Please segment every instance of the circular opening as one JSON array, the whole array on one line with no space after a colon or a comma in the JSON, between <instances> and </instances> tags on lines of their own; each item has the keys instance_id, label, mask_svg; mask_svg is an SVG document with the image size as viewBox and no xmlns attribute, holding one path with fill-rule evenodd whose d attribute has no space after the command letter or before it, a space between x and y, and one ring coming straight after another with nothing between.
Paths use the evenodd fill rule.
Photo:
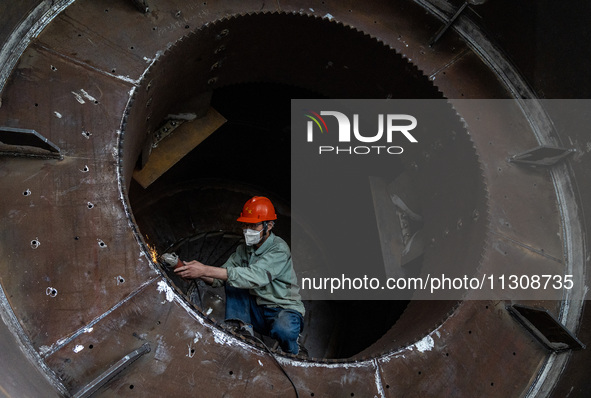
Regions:
<instances>
[{"instance_id":1,"label":"circular opening","mask_svg":"<svg viewBox=\"0 0 591 398\"><path fill-rule=\"evenodd\" d=\"M441 98L441 94L422 73L388 47L364 34L326 20L295 15L272 14L231 18L194 32L166 52L146 75L135 96L123 134L121 166L135 220L144 239L159 254L175 251L184 260L196 258L209 265L221 265L242 240L235 219L244 202L255 194L269 196L276 206L279 217L276 233L290 242L290 98ZM405 171L417 172L416 188L421 195L425 229L431 245L416 260L418 264L438 261L446 256L460 262L478 261L481 247L478 216L483 210L484 192L477 160L467 134L460 126L442 139L434 139L428 153L417 151L404 161L393 160L382 173L393 179ZM303 341L313 358L354 358L379 355L418 341L444 320L458 301L358 301L314 301L306 303L307 311ZM204 111L210 105L229 120L145 190L131 179L132 170L148 162L153 136L168 120L168 115ZM218 320L224 319L224 291L181 280L169 273L170 277L204 313ZM472 170L472 175L462 182L452 181L440 164L453 158L452 167ZM467 235L475 245L458 257L459 248L464 248ZM159 73L159 67L165 64L167 73Z\"/></svg>"}]
</instances>

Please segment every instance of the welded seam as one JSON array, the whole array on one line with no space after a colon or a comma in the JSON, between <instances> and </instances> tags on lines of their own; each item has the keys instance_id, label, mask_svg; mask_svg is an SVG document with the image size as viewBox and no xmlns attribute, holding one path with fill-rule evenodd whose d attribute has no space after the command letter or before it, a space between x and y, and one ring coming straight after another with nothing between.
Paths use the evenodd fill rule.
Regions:
<instances>
[{"instance_id":1,"label":"welded seam","mask_svg":"<svg viewBox=\"0 0 591 398\"><path fill-rule=\"evenodd\" d=\"M9 38L0 51L0 93L2 92L7 80L18 61L32 40L36 38L54 18L76 0L53 0L50 8L45 10L49 1L39 4L18 27L14 29Z\"/></svg>"},{"instance_id":2,"label":"welded seam","mask_svg":"<svg viewBox=\"0 0 591 398\"><path fill-rule=\"evenodd\" d=\"M445 64L430 75L429 74L429 79L431 80L435 80L436 76L441 72L448 69L448 68L452 66L456 63L462 58L468 54L469 54L470 50L468 49L464 49L464 50L460 52L460 53L447 63Z\"/></svg>"},{"instance_id":3,"label":"welded seam","mask_svg":"<svg viewBox=\"0 0 591 398\"><path fill-rule=\"evenodd\" d=\"M45 379L63 395L67 394L68 391L62 382L54 372L47 365L43 359L35 349L32 343L23 328L11 307L6 296L2 286L0 283L0 316L2 320L12 334L19 343L19 348L28 359L31 364L38 369Z\"/></svg>"},{"instance_id":4,"label":"welded seam","mask_svg":"<svg viewBox=\"0 0 591 398\"><path fill-rule=\"evenodd\" d=\"M495 231L491 231L491 234L497 236L502 239L510 242L521 247L526 249L539 255L545 257L558 263L562 264L562 260L561 260L542 251L534 248L528 245L517 240Z\"/></svg>"},{"instance_id":5,"label":"welded seam","mask_svg":"<svg viewBox=\"0 0 591 398\"><path fill-rule=\"evenodd\" d=\"M141 81L141 77L138 79L133 79L126 76L116 75L91 65L75 58L70 57L38 42L33 45L50 53L66 60L70 63L74 64L106 76L128 83L138 86Z\"/></svg>"},{"instance_id":6,"label":"welded seam","mask_svg":"<svg viewBox=\"0 0 591 398\"><path fill-rule=\"evenodd\" d=\"M477 25L465 16L460 16L452 28L494 72L514 97L531 128L539 144L554 145L556 140L552 135L555 130L553 124L533 91L517 72L515 67L507 61L506 57L480 32ZM571 217L566 192L572 192L572 182L566 169L553 169L552 174L553 183L558 201L558 207L561 214L565 258L564 266L568 273L573 271L573 263L586 264L584 253L585 244L582 240L582 232L580 222L576 217ZM552 391L557 384L568 360L568 354L559 357L547 358L527 393L525 397L532 397ZM575 294L570 290L565 290L559 316L559 320L567 327L571 325L575 327L580 324L583 309L584 289L580 289L574 301L571 296ZM448 18L439 8L444 8L449 11L451 7L450 3L444 0L412 0L442 20ZM584 267L581 271L583 282L585 272ZM526 101L526 98L536 99L533 101ZM571 201L577 202L571 196ZM555 369L556 373L549 375Z\"/></svg>"},{"instance_id":7,"label":"welded seam","mask_svg":"<svg viewBox=\"0 0 591 398\"><path fill-rule=\"evenodd\" d=\"M385 392L383 387L382 378L382 373L377 359L374 359L373 361L375 368L375 381L377 390L380 395L381 398L385 398Z\"/></svg>"},{"instance_id":8,"label":"welded seam","mask_svg":"<svg viewBox=\"0 0 591 398\"><path fill-rule=\"evenodd\" d=\"M161 279L160 275L153 278L145 282L132 292L125 298L116 304L108 310L99 316L95 318L82 328L79 329L67 337L60 339L55 343L46 351L43 354L43 358L47 358L81 335L88 332L91 328L107 316L125 304L141 292L148 286L152 284L157 280Z\"/></svg>"},{"instance_id":9,"label":"welded seam","mask_svg":"<svg viewBox=\"0 0 591 398\"><path fill-rule=\"evenodd\" d=\"M122 169L122 158L124 137L123 137L127 122L127 118L132 107L137 90L144 79L161 57L163 52L158 50L151 62L141 75L136 84L130 89L127 103L124 110L120 124L120 128L117 139L117 161L116 174L119 193L119 199L123 205L124 211L127 217L128 224L132 231L137 243L139 244L141 253L144 255L149 252L138 230L128 197L125 187ZM161 276L164 276L163 271L153 264L151 259L147 255L149 266Z\"/></svg>"},{"instance_id":10,"label":"welded seam","mask_svg":"<svg viewBox=\"0 0 591 398\"><path fill-rule=\"evenodd\" d=\"M565 193L570 193L570 202L576 203L573 187L568 178L568 172L566 164L559 167L552 170L551 174L559 204L561 219L566 220L563 224L563 232L564 240L568 242L565 246L565 274L574 275L575 270L572 264L581 264L578 270L580 274L575 275L574 280L585 282L585 259L568 261L577 258L576 253L585 253L586 249L585 240L581 238L581 246L580 251L575 251L572 242L575 236L582 236L581 225L571 220L578 220L578 217L570 218L579 208L575 206L574 211L567 207L568 198ZM542 370L528 392L527 397L547 395L557 386L559 377L565 369L573 352L568 351L559 357L554 353L549 357L544 365ZM574 330L578 327L581 320L582 304L584 301L585 289L584 287L576 292L577 297L571 298L575 293L569 290L565 290L558 319L568 330ZM554 369L557 373L556 380L547 381L549 374ZM573 311L577 311L576 305L580 306L581 310L570 317L568 315ZM572 311L571 303L575 303L575 307ZM566 187L561 186L561 180Z\"/></svg>"}]
</instances>

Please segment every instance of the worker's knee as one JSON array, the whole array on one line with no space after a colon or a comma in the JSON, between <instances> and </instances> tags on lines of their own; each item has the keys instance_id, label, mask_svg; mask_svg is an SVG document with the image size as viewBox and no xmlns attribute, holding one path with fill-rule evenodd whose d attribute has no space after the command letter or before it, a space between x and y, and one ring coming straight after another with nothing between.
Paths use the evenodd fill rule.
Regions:
<instances>
[{"instance_id":1,"label":"worker's knee","mask_svg":"<svg viewBox=\"0 0 591 398\"><path fill-rule=\"evenodd\" d=\"M280 310L277 314L272 324L270 332L270 336L278 341L283 349L287 352L294 353L298 352L297 340L300 333L303 329L303 318L299 313L289 310Z\"/></svg>"}]
</instances>

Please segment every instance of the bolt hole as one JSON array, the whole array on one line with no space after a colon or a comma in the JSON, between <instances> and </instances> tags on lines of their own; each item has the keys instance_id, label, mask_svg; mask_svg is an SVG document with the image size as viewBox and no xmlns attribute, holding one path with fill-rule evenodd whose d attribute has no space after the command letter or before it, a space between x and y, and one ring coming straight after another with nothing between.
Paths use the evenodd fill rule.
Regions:
<instances>
[{"instance_id":1,"label":"bolt hole","mask_svg":"<svg viewBox=\"0 0 591 398\"><path fill-rule=\"evenodd\" d=\"M78 36L79 37L81 37L83 35L79 33Z\"/></svg>"},{"instance_id":2,"label":"bolt hole","mask_svg":"<svg viewBox=\"0 0 591 398\"><path fill-rule=\"evenodd\" d=\"M134 50L134 46L131 46L130 49L133 50Z\"/></svg>"},{"instance_id":3,"label":"bolt hole","mask_svg":"<svg viewBox=\"0 0 591 398\"><path fill-rule=\"evenodd\" d=\"M37 240L32 240L31 243L31 247L34 249L36 249L38 246L39 248L40 242Z\"/></svg>"},{"instance_id":4,"label":"bolt hole","mask_svg":"<svg viewBox=\"0 0 591 398\"><path fill-rule=\"evenodd\" d=\"M90 349L93 349L94 346L91 344L87 347Z\"/></svg>"},{"instance_id":5,"label":"bolt hole","mask_svg":"<svg viewBox=\"0 0 591 398\"><path fill-rule=\"evenodd\" d=\"M513 356L516 356L516 352L513 352Z\"/></svg>"},{"instance_id":6,"label":"bolt hole","mask_svg":"<svg viewBox=\"0 0 591 398\"><path fill-rule=\"evenodd\" d=\"M27 190L23 192L24 197L25 196L29 196L31 193L31 192L28 188Z\"/></svg>"},{"instance_id":7,"label":"bolt hole","mask_svg":"<svg viewBox=\"0 0 591 398\"><path fill-rule=\"evenodd\" d=\"M418 375L421 375L423 373L420 371L418 371Z\"/></svg>"},{"instance_id":8,"label":"bolt hole","mask_svg":"<svg viewBox=\"0 0 591 398\"><path fill-rule=\"evenodd\" d=\"M124 283L126 281L122 278L120 278L119 281L120 283Z\"/></svg>"},{"instance_id":9,"label":"bolt hole","mask_svg":"<svg viewBox=\"0 0 591 398\"><path fill-rule=\"evenodd\" d=\"M161 321L157 321L157 323L155 324L160 325L161 323Z\"/></svg>"},{"instance_id":10,"label":"bolt hole","mask_svg":"<svg viewBox=\"0 0 591 398\"><path fill-rule=\"evenodd\" d=\"M388 389L390 388L389 384L386 384L385 388Z\"/></svg>"},{"instance_id":11,"label":"bolt hole","mask_svg":"<svg viewBox=\"0 0 591 398\"><path fill-rule=\"evenodd\" d=\"M157 30L157 27L153 27L152 30L155 31Z\"/></svg>"},{"instance_id":12,"label":"bolt hole","mask_svg":"<svg viewBox=\"0 0 591 398\"><path fill-rule=\"evenodd\" d=\"M37 107L40 105L37 103L35 103L34 106Z\"/></svg>"},{"instance_id":13,"label":"bolt hole","mask_svg":"<svg viewBox=\"0 0 591 398\"><path fill-rule=\"evenodd\" d=\"M309 395L313 397L316 395L313 393L313 392Z\"/></svg>"},{"instance_id":14,"label":"bolt hole","mask_svg":"<svg viewBox=\"0 0 591 398\"><path fill-rule=\"evenodd\" d=\"M95 99L94 104L99 104L99 102L100 101L96 100Z\"/></svg>"},{"instance_id":15,"label":"bolt hole","mask_svg":"<svg viewBox=\"0 0 591 398\"><path fill-rule=\"evenodd\" d=\"M487 309L490 307L487 305L484 307Z\"/></svg>"},{"instance_id":16,"label":"bolt hole","mask_svg":"<svg viewBox=\"0 0 591 398\"><path fill-rule=\"evenodd\" d=\"M88 166L85 165L83 169L82 168L82 172L88 172L89 170Z\"/></svg>"},{"instance_id":17,"label":"bolt hole","mask_svg":"<svg viewBox=\"0 0 591 398\"><path fill-rule=\"evenodd\" d=\"M98 243L101 248L103 248L107 246L102 240L99 240L99 243Z\"/></svg>"},{"instance_id":18,"label":"bolt hole","mask_svg":"<svg viewBox=\"0 0 591 398\"><path fill-rule=\"evenodd\" d=\"M189 29L190 26L189 25L185 25L185 29Z\"/></svg>"},{"instance_id":19,"label":"bolt hole","mask_svg":"<svg viewBox=\"0 0 591 398\"><path fill-rule=\"evenodd\" d=\"M88 209L92 209L94 206L95 205L90 202L89 201L87 205Z\"/></svg>"},{"instance_id":20,"label":"bolt hole","mask_svg":"<svg viewBox=\"0 0 591 398\"><path fill-rule=\"evenodd\" d=\"M116 69L112 69L112 73L115 73L116 71Z\"/></svg>"},{"instance_id":21,"label":"bolt hole","mask_svg":"<svg viewBox=\"0 0 591 398\"><path fill-rule=\"evenodd\" d=\"M229 375L233 375L233 371L229 371Z\"/></svg>"},{"instance_id":22,"label":"bolt hole","mask_svg":"<svg viewBox=\"0 0 591 398\"><path fill-rule=\"evenodd\" d=\"M469 329L468 334L472 334L472 331L470 330Z\"/></svg>"},{"instance_id":23,"label":"bolt hole","mask_svg":"<svg viewBox=\"0 0 591 398\"><path fill-rule=\"evenodd\" d=\"M77 242L80 238L78 236L75 236L74 238Z\"/></svg>"},{"instance_id":24,"label":"bolt hole","mask_svg":"<svg viewBox=\"0 0 591 398\"><path fill-rule=\"evenodd\" d=\"M448 357L449 355L449 353L446 353L445 356Z\"/></svg>"},{"instance_id":25,"label":"bolt hole","mask_svg":"<svg viewBox=\"0 0 591 398\"><path fill-rule=\"evenodd\" d=\"M109 10L107 9L105 9L105 13L109 12Z\"/></svg>"},{"instance_id":26,"label":"bolt hole","mask_svg":"<svg viewBox=\"0 0 591 398\"><path fill-rule=\"evenodd\" d=\"M191 349L190 352L192 354L196 353L195 352L195 349Z\"/></svg>"},{"instance_id":27,"label":"bolt hole","mask_svg":"<svg viewBox=\"0 0 591 398\"><path fill-rule=\"evenodd\" d=\"M57 69L55 66L51 65L51 69L54 71L58 70Z\"/></svg>"},{"instance_id":28,"label":"bolt hole","mask_svg":"<svg viewBox=\"0 0 591 398\"><path fill-rule=\"evenodd\" d=\"M490 382L492 383L489 385L494 386L494 382Z\"/></svg>"},{"instance_id":29,"label":"bolt hole","mask_svg":"<svg viewBox=\"0 0 591 398\"><path fill-rule=\"evenodd\" d=\"M134 385L133 384L129 386L129 389L134 389Z\"/></svg>"}]
</instances>

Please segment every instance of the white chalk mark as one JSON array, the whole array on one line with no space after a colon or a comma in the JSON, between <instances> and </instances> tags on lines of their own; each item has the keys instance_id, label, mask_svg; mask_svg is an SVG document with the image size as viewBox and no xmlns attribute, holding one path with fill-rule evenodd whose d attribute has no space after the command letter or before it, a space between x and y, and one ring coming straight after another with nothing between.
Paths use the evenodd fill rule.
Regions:
<instances>
[{"instance_id":1,"label":"white chalk mark","mask_svg":"<svg viewBox=\"0 0 591 398\"><path fill-rule=\"evenodd\" d=\"M434 341L432 337L428 335L423 338L423 339L416 343L414 345L419 352L431 351L433 349L434 345Z\"/></svg>"},{"instance_id":2,"label":"white chalk mark","mask_svg":"<svg viewBox=\"0 0 591 398\"><path fill-rule=\"evenodd\" d=\"M166 295L166 299L168 302L172 302L174 300L175 294L172 288L163 280L159 281L157 289L159 293L160 293L164 292Z\"/></svg>"},{"instance_id":3,"label":"white chalk mark","mask_svg":"<svg viewBox=\"0 0 591 398\"><path fill-rule=\"evenodd\" d=\"M193 343L195 343L196 344L199 340L200 339L202 338L202 334L199 332L195 332L195 337L193 341Z\"/></svg>"},{"instance_id":4,"label":"white chalk mark","mask_svg":"<svg viewBox=\"0 0 591 398\"><path fill-rule=\"evenodd\" d=\"M82 89L80 89L80 92L82 95L83 96L90 101L94 101L92 102L98 101L84 90Z\"/></svg>"},{"instance_id":5,"label":"white chalk mark","mask_svg":"<svg viewBox=\"0 0 591 398\"><path fill-rule=\"evenodd\" d=\"M195 351L192 346L192 344L187 344L189 351L187 355L186 356L190 358L193 358L194 354L195 356Z\"/></svg>"},{"instance_id":6,"label":"white chalk mark","mask_svg":"<svg viewBox=\"0 0 591 398\"><path fill-rule=\"evenodd\" d=\"M73 91L71 93L74 95L76 100L81 104L85 104L85 102L81 95Z\"/></svg>"}]
</instances>

